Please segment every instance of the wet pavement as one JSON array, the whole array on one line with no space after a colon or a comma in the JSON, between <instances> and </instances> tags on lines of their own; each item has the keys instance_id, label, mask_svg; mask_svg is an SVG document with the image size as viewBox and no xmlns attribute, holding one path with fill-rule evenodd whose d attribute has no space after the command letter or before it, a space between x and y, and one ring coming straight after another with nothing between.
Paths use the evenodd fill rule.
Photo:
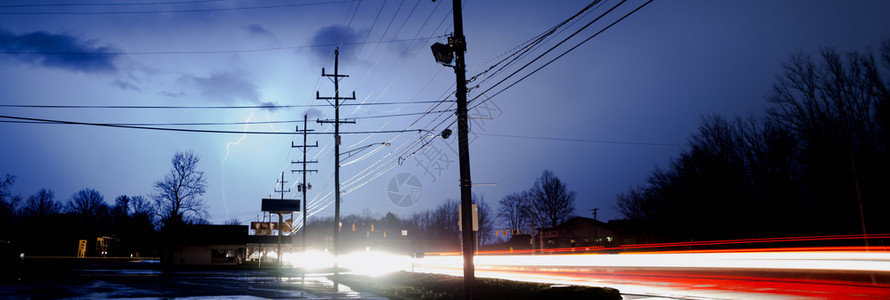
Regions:
<instances>
[{"instance_id":1,"label":"wet pavement","mask_svg":"<svg viewBox=\"0 0 890 300\"><path fill-rule=\"evenodd\" d=\"M136 299L363 299L376 300L387 299L364 293L356 292L344 285L336 285L321 274L302 274L286 269L280 272L276 270L205 270L171 271L166 272L152 269L115 269L109 270L93 269L40 271L12 274L6 273L0 282L0 299L98 299L113 298Z\"/></svg>"}]
</instances>

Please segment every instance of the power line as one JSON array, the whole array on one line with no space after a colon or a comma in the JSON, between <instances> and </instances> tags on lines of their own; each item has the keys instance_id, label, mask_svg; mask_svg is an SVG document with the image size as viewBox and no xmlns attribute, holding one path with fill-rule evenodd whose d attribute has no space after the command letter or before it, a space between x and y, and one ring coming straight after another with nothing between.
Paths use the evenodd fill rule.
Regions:
<instances>
[{"instance_id":1,"label":"power line","mask_svg":"<svg viewBox=\"0 0 890 300\"><path fill-rule=\"evenodd\" d=\"M514 48L510 51L507 51L513 53L506 57L472 78L471 81L488 72L499 65L506 62L507 63L491 74L489 74L489 77L483 80L483 82L490 78L518 60L521 57L537 46L537 45L543 41L549 36L553 34L559 29L580 16L601 2L600 0L597 0L592 2L576 13L572 16L547 30L534 38ZM420 147L406 155L397 157L399 165L400 164L424 148L431 144L432 140L427 141L417 141L402 151L399 155L403 155L409 152L411 148L420 143ZM439 122L429 130L432 132L436 132L440 126L441 126L451 118L446 117ZM425 128L427 128L438 120L438 119L445 114L440 114L428 124ZM446 128L453 126L458 120L453 120ZM539 57L534 60L540 59ZM528 67L526 66L522 67L523 68ZM621 4L619 3L616 7ZM543 56L545 53L540 56Z\"/></svg>"},{"instance_id":2,"label":"power line","mask_svg":"<svg viewBox=\"0 0 890 300\"><path fill-rule=\"evenodd\" d=\"M251 135L293 135L293 132L277 131L245 131L223 130L207 130L197 129L175 128L144 126L124 125L105 123L100 123L82 122L59 120L23 117L0 115L0 118L25 121L35 121L41 124L72 125L78 125L104 127L117 128L163 131L199 133L228 134ZM389 130L367 131L361 131L341 132L338 134L366 134L389 133L422 132L426 130L420 129L407 129L405 130ZM313 135L323 135L334 134L329 132L314 132Z\"/></svg>"},{"instance_id":3,"label":"power line","mask_svg":"<svg viewBox=\"0 0 890 300\"><path fill-rule=\"evenodd\" d=\"M515 85L578 47L611 27L642 8L652 2L653 0L648 1L612 23L553 59L494 94L474 105L471 109L483 104L499 94ZM624 0L613 7L562 41L506 77L471 100L475 100L484 95L492 89L505 81L530 65L578 33L594 23L619 6L623 4L627 0ZM580 140L575 140L551 138L500 135L507 137L541 139L551 139L582 142L601 142L606 143L612 141ZM403 158L400 158L400 162L406 160L425 147L430 144L430 141L424 143L417 149L410 154ZM635 143L629 142L626 144L633 144L657 146L680 146L675 144L641 143ZM557 28L572 19L570 18L559 25L551 29L551 33ZM446 118L433 128L437 128L443 124L449 118ZM586 9L599 2L594 0ZM455 124L457 120L454 120L447 128ZM581 14L584 10L578 13L574 16ZM523 47L523 49L528 49L528 47ZM613 142L617 144L623 142ZM429 131L436 131L434 129ZM483 74L488 71L487 69Z\"/></svg>"},{"instance_id":4,"label":"power line","mask_svg":"<svg viewBox=\"0 0 890 300\"><path fill-rule=\"evenodd\" d=\"M144 14L190 13L216 12L229 11L254 10L287 8L336 4L347 3L352 1L331 1L327 2L304 3L296 4L283 4L260 6L248 6L240 7L218 8L191 9L173 10L156 10L134 11L87 11L73 12L57 11L35 12L0 12L0 15L121 15Z\"/></svg>"},{"instance_id":5,"label":"power line","mask_svg":"<svg viewBox=\"0 0 890 300\"><path fill-rule=\"evenodd\" d=\"M385 6L387 1L385 0L384 0L382 5L381 5L375 18L370 27L367 31L368 32L365 36L362 43L359 47L359 49L355 52L356 54L361 53L361 51L365 43L368 39L376 24Z\"/></svg>"},{"instance_id":6,"label":"power line","mask_svg":"<svg viewBox=\"0 0 890 300\"><path fill-rule=\"evenodd\" d=\"M282 121L258 121L254 122L248 121L244 122L193 122L171 123L102 123L104 124L126 126L213 126L236 125L253 125L276 124L296 123L300 121L296 120L284 120ZM39 124L49 123L48 122L36 121L24 121L4 120L0 120L0 122L5 123Z\"/></svg>"},{"instance_id":7,"label":"power line","mask_svg":"<svg viewBox=\"0 0 890 300\"><path fill-rule=\"evenodd\" d=\"M490 71L499 65L509 60L507 63L491 74L485 79L483 79L481 83L485 82L515 62L526 54L534 49L543 42L550 36L556 33L558 29L563 27L574 19L577 18L601 2L601 0L595 0L567 19L550 28L544 32L529 40L515 47L506 53L512 53L500 61L494 64L487 69L476 75L470 78L471 82ZM504 54L498 55L503 56Z\"/></svg>"},{"instance_id":8,"label":"power line","mask_svg":"<svg viewBox=\"0 0 890 300\"><path fill-rule=\"evenodd\" d=\"M370 119L387 118L407 116L420 115L424 115L432 113L438 113L453 112L457 109L446 109L444 110L433 111L421 112L405 113L397 114L383 115L369 116L365 116L353 117L350 119Z\"/></svg>"},{"instance_id":9,"label":"power line","mask_svg":"<svg viewBox=\"0 0 890 300\"><path fill-rule=\"evenodd\" d=\"M637 11L653 1L650 0L599 31L535 70L512 83L503 89L474 105L470 109L478 107L504 91L514 86L531 75L550 64L611 27ZM578 30L574 33L521 67L506 77L478 95L470 101L474 101L505 81L518 73L585 29L627 1L623 0L601 15ZM534 45L548 35L553 33L558 28L597 4L601 1L594 1L570 18L548 30L547 34L541 35L532 42L529 46L523 47L517 52L526 52ZM428 145L429 142L423 144L416 150L403 159L408 158ZM495 74L507 67L505 66L497 70ZM515 57L508 65L514 62L519 57ZM499 64L508 59L508 57L494 65ZM451 127L456 121L456 120L446 127ZM436 127L440 126L447 118L441 122ZM491 69L489 69L479 74L481 75Z\"/></svg>"},{"instance_id":10,"label":"power line","mask_svg":"<svg viewBox=\"0 0 890 300\"><path fill-rule=\"evenodd\" d=\"M56 109L269 109L273 110L277 109L300 108L326 107L330 105L319 104L299 105L257 105L235 106L158 106L138 105L130 106L108 105L40 105L18 104L0 104L0 107L7 108L33 108ZM367 104L349 103L341 104L341 106L378 105L396 105L419 104L425 104L449 102L454 100L421 100L417 101L407 101L385 102L365 103Z\"/></svg>"},{"instance_id":11,"label":"power line","mask_svg":"<svg viewBox=\"0 0 890 300\"><path fill-rule=\"evenodd\" d=\"M298 123L302 121L298 120L279 120L277 121L252 121L230 122L185 122L163 123L101 123L105 124L117 126L216 126L239 125L258 125L279 124ZM431 112L419 112L395 114L364 116L349 118L352 119L374 119L400 117L406 116L421 115L431 113L450 112L455 110L453 109L446 110L443 110ZM8 120L0 120L0 123L42 124L47 122L38 121Z\"/></svg>"},{"instance_id":12,"label":"power line","mask_svg":"<svg viewBox=\"0 0 890 300\"><path fill-rule=\"evenodd\" d=\"M369 169L374 168L374 170L364 170L349 180L349 183L346 184L347 188L347 192L351 192L387 172L398 163L400 163L427 146L435 139L435 135L431 140L424 141L420 140L416 141L409 146L398 151L404 154L420 142L422 142L419 148L415 150L405 157L400 156L392 157L388 159L383 158L374 164L380 163L384 161L388 161L388 163L379 164L376 168L373 165L368 167ZM493 135L515 138L539 139L563 141L594 143L619 144L636 145L659 146L668 146L675 147L681 145L673 144L654 143L636 142L628 142L616 141L598 140L570 139L547 137L518 136L516 135L506 135L490 134ZM526 52L536 45L545 38L556 31L559 28L591 7L595 5L601 1L595 1L586 8L571 18L550 29L544 34L540 35L529 45L524 46L520 45L521 49L516 52ZM588 40L609 28L648 4L651 0L650 1L637 8L623 17L608 26L607 27L581 43L582 44ZM445 118L430 130L426 130L429 132L433 132L451 118ZM553 50L551 48L548 52L541 55L533 61L522 68L525 68L532 63ZM494 65L496 66L511 58L510 56L516 56L513 54ZM474 106L475 108L491 98L490 97ZM457 121L455 120L445 127L451 127ZM570 52L581 45L579 44L569 50ZM513 58L511 62L506 64L509 65L518 58ZM517 81L506 88L509 88L519 82ZM496 74L504 68L502 68L490 75ZM492 69L493 67L485 71L481 75ZM544 67L542 67L532 72L534 73ZM513 76L520 71L518 71L509 76ZM564 53L557 58L561 57L566 54ZM365 178L370 177L369 179L362 181ZM481 96L486 93L484 92L478 96ZM428 126L433 124L435 120L428 125ZM520 81L528 76L528 75L519 80ZM552 62L552 61L545 64L545 66ZM454 110L447 110L444 112L452 111ZM565 40L564 41L559 44L565 43ZM607 12L602 15L608 14ZM558 45L552 48L558 47Z\"/></svg>"},{"instance_id":13,"label":"power line","mask_svg":"<svg viewBox=\"0 0 890 300\"><path fill-rule=\"evenodd\" d=\"M215 2L220 2L223 0L195 0L193 1L184 1L162 2L152 2L130 3L117 3L113 2L105 3L55 3L33 4L16 4L0 5L0 8L32 7L42 7L65 6L137 6L160 5L169 5L192 4Z\"/></svg>"},{"instance_id":14,"label":"power line","mask_svg":"<svg viewBox=\"0 0 890 300\"><path fill-rule=\"evenodd\" d=\"M520 78L516 81L480 102L472 107L473 108L477 107L510 88L554 62L569 53L613 26L641 9L655 0L650 0L621 17L607 26L580 42L531 72ZM531 62L528 63L518 70L512 73L507 77L472 99L475 100L495 87L520 71L558 46L558 44L536 58ZM610 12L608 11L595 20L588 24L589 25ZM578 30L573 36L588 26L586 26ZM613 9L625 2L623 1L613 8ZM561 43L572 37L570 36L562 41Z\"/></svg>"},{"instance_id":15,"label":"power line","mask_svg":"<svg viewBox=\"0 0 890 300\"><path fill-rule=\"evenodd\" d=\"M482 80L483 83L506 68L511 65L530 51L535 48L549 36L557 32L557 30L596 6L602 1L595 0L576 13L572 16L531 39L498 56L507 56L480 73L472 77L469 81L471 82L482 76L503 63L505 64L493 72L486 78ZM418 148L403 158L399 156L399 163L409 158L419 151L431 143L429 141L424 143ZM436 129L449 119L446 117L434 127L431 131L437 131ZM440 114L426 126L430 126L444 114ZM446 128L450 127L456 123L456 120L449 124ZM454 110L445 110L449 112ZM412 147L418 143L414 143ZM415 123L420 120L419 118Z\"/></svg>"},{"instance_id":16,"label":"power line","mask_svg":"<svg viewBox=\"0 0 890 300\"><path fill-rule=\"evenodd\" d=\"M353 11L352 16L343 31L343 33L342 37L336 47L337 48L339 49L343 44L346 39L347 36L360 6L362 2L363 1L359 0L357 5L355 6L355 10ZM352 10L352 4L351 4L349 10ZM350 12L348 10L347 13L347 17L349 13ZM351 2L354 3L355 1Z\"/></svg>"},{"instance_id":17,"label":"power line","mask_svg":"<svg viewBox=\"0 0 890 300\"><path fill-rule=\"evenodd\" d=\"M0 51L0 54L29 55L167 55L190 54L230 54L245 53L264 52L284 50L290 50L306 48L332 47L337 46L334 44L312 44L314 45L294 46L270 47L266 48L246 49L222 50L199 50L177 51L116 51L94 52L77 52L55 51ZM422 40L434 38L440 36L431 36L429 37L417 37L410 39L403 39L381 40L377 42L370 42L376 44L384 44L404 42L412 42L416 40ZM362 45L366 42L352 42L350 43L342 43L345 45Z\"/></svg>"},{"instance_id":18,"label":"power line","mask_svg":"<svg viewBox=\"0 0 890 300\"><path fill-rule=\"evenodd\" d=\"M576 35L604 17L611 12L616 9L628 0L623 0L593 20L589 22L585 25L561 41L533 59L532 60L513 72L490 87L471 100L471 101L477 99L482 95L490 91L507 80L535 62L544 56L563 44Z\"/></svg>"}]
</instances>

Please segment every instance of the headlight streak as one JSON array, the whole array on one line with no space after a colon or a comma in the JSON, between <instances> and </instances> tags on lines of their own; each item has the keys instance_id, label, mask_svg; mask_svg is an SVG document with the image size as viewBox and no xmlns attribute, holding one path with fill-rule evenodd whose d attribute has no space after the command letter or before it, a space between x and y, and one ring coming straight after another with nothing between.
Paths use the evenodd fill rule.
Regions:
<instances>
[{"instance_id":1,"label":"headlight streak","mask_svg":"<svg viewBox=\"0 0 890 300\"><path fill-rule=\"evenodd\" d=\"M484 251L475 256L476 274L481 277L548 283L615 287L625 293L653 296L663 296L735 298L766 297L771 299L830 298L890 298L890 246L781 247L771 248L673 250L691 243L708 246L726 244L829 240L862 239L862 235L806 237L657 244L646 244L648 251L634 245L615 247L585 247L550 249L543 253L519 251ZM458 252L427 254L422 258L412 259L408 257L369 251L361 251L340 256L339 264L354 273L374 276L399 271L462 275L462 258ZM333 266L333 256L322 251L308 251L305 257L298 253L285 255L285 262L293 266L306 268L310 272L323 272ZM890 235L869 235L868 238L886 238ZM654 251L660 248L670 251Z\"/></svg>"},{"instance_id":2,"label":"headlight streak","mask_svg":"<svg viewBox=\"0 0 890 300\"><path fill-rule=\"evenodd\" d=\"M410 271L412 266L412 259L408 256L392 254L374 251L359 251L340 256L338 260L338 265L352 273L373 276L379 276L394 272L403 271ZM301 252L292 252L283 254L282 260L286 265L296 267L303 268L310 272L314 272L332 268L335 260L331 253L315 250L308 250L305 254Z\"/></svg>"}]
</instances>

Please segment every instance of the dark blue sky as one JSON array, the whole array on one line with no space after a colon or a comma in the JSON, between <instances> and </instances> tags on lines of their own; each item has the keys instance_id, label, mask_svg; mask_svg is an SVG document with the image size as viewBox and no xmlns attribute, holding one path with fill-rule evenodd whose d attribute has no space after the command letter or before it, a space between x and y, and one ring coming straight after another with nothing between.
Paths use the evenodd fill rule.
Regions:
<instances>
[{"instance_id":1,"label":"dark blue sky","mask_svg":"<svg viewBox=\"0 0 890 300\"><path fill-rule=\"evenodd\" d=\"M643 182L654 167L666 165L680 150L705 114L760 114L775 77L782 72L782 63L795 51L817 54L822 47L861 51L890 39L890 1L680 1L658 0L521 82L493 97L496 92L645 2L629 1L524 71L484 94L498 81L619 2L606 1L500 73L487 73L471 84L470 98L490 99L473 112L471 155L473 182L497 184L474 187L474 191L493 203L507 194L529 188L544 169L550 169L576 191L579 216L598 206L602 220L621 217L613 208L615 195ZM332 73L334 47L341 45L340 72L351 75L340 83L343 93L355 92L361 106L342 107L341 115L357 118L356 125L343 125L342 131L425 129L439 132L454 119L449 113L400 116L393 115L445 110L449 104L378 105L382 103L452 99L453 71L435 63L428 47L451 31L450 1L183 1L179 4L90 5L90 1L0 1L0 105L60 105L185 106L316 105L315 91L330 97L334 86L320 76L322 67ZM207 173L210 220L218 224L234 217L245 222L259 215L259 200L272 194L282 170L291 184L298 179L290 162L301 159L299 150L290 148L293 135L261 135L184 133L69 125L0 123L0 172L18 176L14 191L26 197L43 187L53 189L61 202L81 188L97 188L109 202L118 195L149 195L152 183L170 170L170 159L176 150L194 150L201 158L200 168ZM399 157L414 151L429 136L408 133L343 136L342 150L389 141L390 147L373 146L353 157L362 159L342 167L344 212L383 214L389 211L405 216L459 196L455 139L435 140L399 165ZM464 21L468 45L468 78L481 73L514 49L585 7L586 1L466 1ZM221 123L301 120L307 110L311 120L334 117L331 107L269 109L62 109L2 107L0 115L102 123ZM310 159L319 159L318 174L311 174L310 213L332 216L332 136L309 136L321 146L310 150ZM403 208L389 202L388 183L401 172L418 176L423 189L417 204ZM243 131L293 131L295 123L167 127ZM310 122L310 129L327 132L331 127ZM32 5L41 3L68 3L73 5Z\"/></svg>"}]
</instances>

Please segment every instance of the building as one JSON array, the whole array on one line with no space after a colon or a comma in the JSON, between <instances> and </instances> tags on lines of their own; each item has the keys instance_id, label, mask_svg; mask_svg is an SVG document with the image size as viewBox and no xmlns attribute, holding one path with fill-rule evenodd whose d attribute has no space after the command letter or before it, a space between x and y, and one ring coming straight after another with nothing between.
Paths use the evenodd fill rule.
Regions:
<instances>
[{"instance_id":1,"label":"building","mask_svg":"<svg viewBox=\"0 0 890 300\"><path fill-rule=\"evenodd\" d=\"M182 227L168 239L161 256L161 263L168 266L183 265L214 265L219 266L244 264L259 259L268 259L273 260L277 259L277 255L261 255L272 252L277 251L278 243L278 236L263 236L249 235L249 226L243 225L187 225ZM292 236L284 236L281 238L282 244L282 250L292 249Z\"/></svg>"},{"instance_id":2,"label":"building","mask_svg":"<svg viewBox=\"0 0 890 300\"><path fill-rule=\"evenodd\" d=\"M577 247L604 246L612 244L615 239L615 232L611 227L604 223L590 218L582 217L574 217L558 225L554 228L545 228L541 231L541 235L536 243L543 240L544 248L562 248Z\"/></svg>"}]
</instances>

